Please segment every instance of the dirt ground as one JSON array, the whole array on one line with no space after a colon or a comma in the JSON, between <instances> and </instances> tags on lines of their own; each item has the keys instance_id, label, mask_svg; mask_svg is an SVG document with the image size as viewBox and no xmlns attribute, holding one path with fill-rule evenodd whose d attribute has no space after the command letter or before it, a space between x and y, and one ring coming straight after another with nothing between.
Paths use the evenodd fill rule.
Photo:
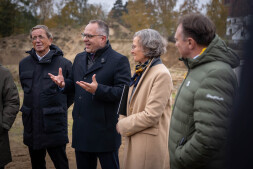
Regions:
<instances>
[{"instance_id":1,"label":"dirt ground","mask_svg":"<svg viewBox=\"0 0 253 169\"><path fill-rule=\"evenodd\" d=\"M12 154L12 162L8 164L5 168L6 169L31 169L32 167L31 168L30 158L27 146L23 144L23 135L22 137L23 131L22 118L22 114L23 113L19 112L14 124L12 128L9 133L11 150ZM73 106L72 105L69 109L68 113L69 141L70 141L67 145L66 151L69 162L69 168L72 169L77 169L76 165L74 149L71 147L72 139L72 122L73 124L72 115L72 110ZM50 158L47 153L46 158L46 163L47 169L53 169L55 168ZM123 151L122 147L119 152L120 160L122 163L122 149ZM101 169L100 165L98 165L97 169Z\"/></svg>"},{"instance_id":2,"label":"dirt ground","mask_svg":"<svg viewBox=\"0 0 253 169\"><path fill-rule=\"evenodd\" d=\"M31 165L30 160L28 149L23 143L23 131L22 116L21 112L19 112L15 121L9 133L11 150L12 154L12 162L7 165L5 169L31 169ZM69 138L70 142L67 145L66 152L67 150L67 157L68 155L70 169L76 169L75 155L74 150L71 146L72 140L72 123L73 125L72 113L73 105L69 108L68 113L68 128ZM177 90L181 83L183 79L184 74L187 70L180 68L171 68L170 71L172 76L174 87L172 95L174 100L174 98ZM119 151L119 155L120 165L122 165L123 156L124 140L123 138L122 140L122 144ZM54 169L54 166L49 156L47 154L46 159L47 169ZM22 103L23 93L19 84L17 84L18 88L19 88L21 101ZM97 169L101 169L101 168L98 162L98 166Z\"/></svg>"}]
</instances>

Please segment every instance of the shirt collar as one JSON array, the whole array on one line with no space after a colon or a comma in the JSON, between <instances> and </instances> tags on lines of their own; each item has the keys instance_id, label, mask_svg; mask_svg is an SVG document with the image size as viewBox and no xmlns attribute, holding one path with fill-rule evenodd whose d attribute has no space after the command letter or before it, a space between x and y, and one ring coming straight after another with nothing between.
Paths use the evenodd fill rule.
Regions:
<instances>
[{"instance_id":1,"label":"shirt collar","mask_svg":"<svg viewBox=\"0 0 253 169\"><path fill-rule=\"evenodd\" d=\"M35 52L37 57L39 61L50 52L50 48L47 53L44 55L42 57L37 54L37 52Z\"/></svg>"},{"instance_id":2,"label":"shirt collar","mask_svg":"<svg viewBox=\"0 0 253 169\"><path fill-rule=\"evenodd\" d=\"M203 53L206 49L207 48L203 48L200 54L192 58L195 59L201 55L202 53L203 55Z\"/></svg>"}]
</instances>

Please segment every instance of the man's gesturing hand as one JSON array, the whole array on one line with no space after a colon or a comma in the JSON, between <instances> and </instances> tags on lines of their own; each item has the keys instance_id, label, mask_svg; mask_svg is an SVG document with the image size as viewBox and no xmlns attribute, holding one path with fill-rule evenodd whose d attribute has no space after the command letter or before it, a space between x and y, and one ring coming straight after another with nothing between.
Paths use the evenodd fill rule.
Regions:
<instances>
[{"instance_id":1,"label":"man's gesturing hand","mask_svg":"<svg viewBox=\"0 0 253 169\"><path fill-rule=\"evenodd\" d=\"M94 94L95 94L95 92L98 86L98 84L96 80L96 75L95 73L92 77L92 83L88 83L83 81L78 81L76 82L77 84L88 92Z\"/></svg>"},{"instance_id":2,"label":"man's gesturing hand","mask_svg":"<svg viewBox=\"0 0 253 169\"><path fill-rule=\"evenodd\" d=\"M64 78L62 74L62 68L59 68L58 76L54 76L53 74L49 73L48 74L52 80L53 81L61 88L64 88L65 87L65 83Z\"/></svg>"}]
</instances>

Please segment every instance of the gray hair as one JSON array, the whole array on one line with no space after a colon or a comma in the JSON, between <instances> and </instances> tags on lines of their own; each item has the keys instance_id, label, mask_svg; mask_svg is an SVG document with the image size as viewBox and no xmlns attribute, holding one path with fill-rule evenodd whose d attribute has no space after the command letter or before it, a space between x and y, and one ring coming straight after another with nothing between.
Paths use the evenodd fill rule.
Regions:
<instances>
[{"instance_id":1,"label":"gray hair","mask_svg":"<svg viewBox=\"0 0 253 169\"><path fill-rule=\"evenodd\" d=\"M97 23L98 24L98 28L97 33L101 34L102 35L106 36L106 39L108 39L109 35L109 28L106 22L105 22L101 20L93 20L89 21L89 24L92 24Z\"/></svg>"},{"instance_id":2,"label":"gray hair","mask_svg":"<svg viewBox=\"0 0 253 169\"><path fill-rule=\"evenodd\" d=\"M48 38L53 38L52 33L51 33L46 25L37 25L31 29L30 32L30 38L32 38L32 31L36 30L37 29L41 29L45 30L46 34Z\"/></svg>"},{"instance_id":3,"label":"gray hair","mask_svg":"<svg viewBox=\"0 0 253 169\"><path fill-rule=\"evenodd\" d=\"M160 35L160 33L155 30L151 29L144 29L135 33L133 38L138 37L139 37L139 43L143 48L144 52L144 56L151 59L159 57L166 52L167 41Z\"/></svg>"}]
</instances>

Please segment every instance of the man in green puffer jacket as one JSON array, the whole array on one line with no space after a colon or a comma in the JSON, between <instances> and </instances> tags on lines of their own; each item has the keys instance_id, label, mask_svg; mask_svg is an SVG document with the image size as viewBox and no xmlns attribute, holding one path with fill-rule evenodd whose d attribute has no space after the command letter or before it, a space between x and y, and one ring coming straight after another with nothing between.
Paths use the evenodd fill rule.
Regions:
<instances>
[{"instance_id":1,"label":"man in green puffer jacket","mask_svg":"<svg viewBox=\"0 0 253 169\"><path fill-rule=\"evenodd\" d=\"M240 61L236 54L215 34L215 26L211 20L200 14L189 14L182 17L179 22L175 36L176 45L188 70L187 74L177 94L173 110L170 128L169 143L169 148L171 169L223 169L224 155L230 116L230 112L237 87L237 80L233 68L237 67Z\"/></svg>"}]
</instances>

